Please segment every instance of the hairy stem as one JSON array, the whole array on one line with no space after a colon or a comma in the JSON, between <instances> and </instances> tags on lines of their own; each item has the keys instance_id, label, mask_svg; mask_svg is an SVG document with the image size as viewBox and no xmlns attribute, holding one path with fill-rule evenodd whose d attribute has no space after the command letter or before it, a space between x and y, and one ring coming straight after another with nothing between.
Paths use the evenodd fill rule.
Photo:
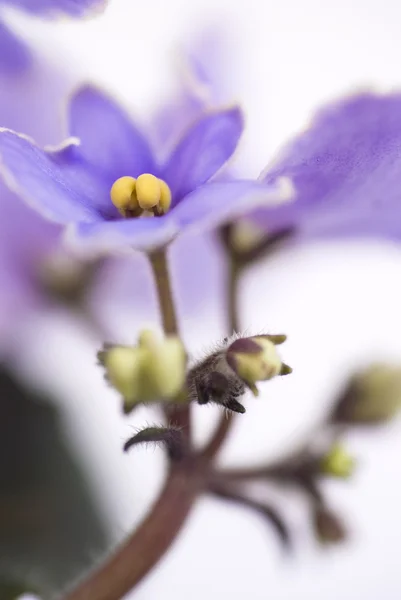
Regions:
<instances>
[{"instance_id":1,"label":"hairy stem","mask_svg":"<svg viewBox=\"0 0 401 600\"><path fill-rule=\"evenodd\" d=\"M64 596L64 600L119 600L138 584L162 557L178 534L190 511L203 484L201 477L195 477L192 465L180 463L172 467L164 488L152 510L141 524L106 563L75 588Z\"/></svg>"},{"instance_id":2,"label":"hairy stem","mask_svg":"<svg viewBox=\"0 0 401 600\"><path fill-rule=\"evenodd\" d=\"M220 449L223 444L227 438L232 426L234 418L234 414L231 412L227 414L224 412L219 421L215 431L212 436L208 443L202 452L202 456L206 459L210 461L216 456Z\"/></svg>"},{"instance_id":3,"label":"hairy stem","mask_svg":"<svg viewBox=\"0 0 401 600\"><path fill-rule=\"evenodd\" d=\"M174 335L178 333L178 326L169 273L167 255L167 248L161 248L152 252L149 256L155 280L164 332L168 335ZM181 428L189 444L190 432L190 406L189 405L174 406L165 410L165 414L168 421L172 426Z\"/></svg>"},{"instance_id":4,"label":"hairy stem","mask_svg":"<svg viewBox=\"0 0 401 600\"><path fill-rule=\"evenodd\" d=\"M228 312L227 323L227 330L229 335L239 331L240 325L239 321L238 292L238 286L242 269L242 262L238 261L238 257L230 245L231 225L226 225L221 229L220 234L226 253L228 265L227 296L227 308ZM231 411L228 415L224 412L221 417L215 431L207 445L203 451L203 456L211 460L216 456L226 439L232 427L234 420L234 415Z\"/></svg>"},{"instance_id":5,"label":"hairy stem","mask_svg":"<svg viewBox=\"0 0 401 600\"><path fill-rule=\"evenodd\" d=\"M239 280L242 269L239 263L235 259L234 255L229 255L228 258L229 263L228 284L227 300L228 302L228 331L230 335L233 333L238 332L240 328L239 317L239 311L238 302L239 298L238 289Z\"/></svg>"},{"instance_id":6,"label":"hairy stem","mask_svg":"<svg viewBox=\"0 0 401 600\"><path fill-rule=\"evenodd\" d=\"M149 256L156 285L162 321L164 332L169 335L177 334L178 328L176 315L172 293L170 280L167 261L166 249L162 248L154 251Z\"/></svg>"}]
</instances>

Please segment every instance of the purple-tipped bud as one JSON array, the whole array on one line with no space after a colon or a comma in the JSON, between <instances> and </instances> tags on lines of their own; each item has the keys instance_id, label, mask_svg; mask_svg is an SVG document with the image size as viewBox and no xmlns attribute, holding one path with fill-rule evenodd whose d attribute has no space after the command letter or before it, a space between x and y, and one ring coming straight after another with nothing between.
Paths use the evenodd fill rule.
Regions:
<instances>
[{"instance_id":1,"label":"purple-tipped bud","mask_svg":"<svg viewBox=\"0 0 401 600\"><path fill-rule=\"evenodd\" d=\"M283 363L276 350L276 345L284 342L287 337L283 335L259 335L246 338L241 338L234 341L228 348L226 352L226 359L228 364L231 368L238 376L252 391L256 395L259 393L255 384L259 381L264 381L269 380L276 376L289 374L293 371L289 366Z\"/></svg>"}]
</instances>

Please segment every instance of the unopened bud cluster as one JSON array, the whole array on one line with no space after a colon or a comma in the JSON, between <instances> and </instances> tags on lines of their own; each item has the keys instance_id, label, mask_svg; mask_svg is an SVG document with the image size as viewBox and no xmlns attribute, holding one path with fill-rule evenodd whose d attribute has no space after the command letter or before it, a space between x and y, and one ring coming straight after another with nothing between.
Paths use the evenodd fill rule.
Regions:
<instances>
[{"instance_id":1,"label":"unopened bud cluster","mask_svg":"<svg viewBox=\"0 0 401 600\"><path fill-rule=\"evenodd\" d=\"M277 376L288 374L292 372L291 368L282 361L275 347L286 340L286 335L269 335L265 334L236 339L221 349L214 352L193 367L188 374L187 383L191 399L203 404L210 402L218 403L235 412L244 413L245 409L239 400L244 394L247 388L251 390L254 395L258 395L257 383L269 380Z\"/></svg>"},{"instance_id":2,"label":"unopened bud cluster","mask_svg":"<svg viewBox=\"0 0 401 600\"><path fill-rule=\"evenodd\" d=\"M176 336L171 336L161 339L150 331L143 331L139 338L137 346L110 346L98 353L98 357L106 372L106 377L113 387L124 397L124 412L128 413L139 403L145 403L161 401L182 401L181 393L185 382L186 362L186 354L181 341Z\"/></svg>"}]
</instances>

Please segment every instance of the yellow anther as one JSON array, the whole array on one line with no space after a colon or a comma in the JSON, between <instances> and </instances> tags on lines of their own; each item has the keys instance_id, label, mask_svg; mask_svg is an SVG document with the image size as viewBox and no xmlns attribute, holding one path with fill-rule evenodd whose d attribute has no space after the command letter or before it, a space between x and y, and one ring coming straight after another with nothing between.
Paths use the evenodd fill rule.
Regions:
<instances>
[{"instance_id":1,"label":"yellow anther","mask_svg":"<svg viewBox=\"0 0 401 600\"><path fill-rule=\"evenodd\" d=\"M136 179L129 176L122 177L115 181L110 191L110 196L113 203L124 217L153 216L162 216L169 210L172 198L169 186L162 180L151 174L146 173L141 175Z\"/></svg>"},{"instance_id":2,"label":"yellow anther","mask_svg":"<svg viewBox=\"0 0 401 600\"><path fill-rule=\"evenodd\" d=\"M159 179L150 174L141 174L136 181L136 194L139 205L143 210L148 210L158 206L161 196L161 187Z\"/></svg>"},{"instance_id":3,"label":"yellow anther","mask_svg":"<svg viewBox=\"0 0 401 600\"><path fill-rule=\"evenodd\" d=\"M160 215L167 213L170 208L172 199L171 191L169 187L163 180L159 179L160 191L161 191L159 204L158 211Z\"/></svg>"},{"instance_id":4,"label":"yellow anther","mask_svg":"<svg viewBox=\"0 0 401 600\"><path fill-rule=\"evenodd\" d=\"M136 179L129 176L124 176L115 181L110 191L110 195L112 202L124 217L131 211L136 212L139 207L135 192L136 188Z\"/></svg>"}]
</instances>

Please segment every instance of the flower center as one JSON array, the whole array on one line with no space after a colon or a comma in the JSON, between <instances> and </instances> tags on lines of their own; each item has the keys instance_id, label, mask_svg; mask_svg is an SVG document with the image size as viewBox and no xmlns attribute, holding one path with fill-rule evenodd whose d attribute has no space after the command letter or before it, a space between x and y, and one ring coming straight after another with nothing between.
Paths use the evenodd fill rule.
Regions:
<instances>
[{"instance_id":1,"label":"flower center","mask_svg":"<svg viewBox=\"0 0 401 600\"><path fill-rule=\"evenodd\" d=\"M169 210L171 203L171 192L169 187L163 180L158 178L151 174L145 173L136 178L125 176L116 180L111 188L110 193L111 200L124 218L130 218L142 216L162 216Z\"/></svg>"}]
</instances>

